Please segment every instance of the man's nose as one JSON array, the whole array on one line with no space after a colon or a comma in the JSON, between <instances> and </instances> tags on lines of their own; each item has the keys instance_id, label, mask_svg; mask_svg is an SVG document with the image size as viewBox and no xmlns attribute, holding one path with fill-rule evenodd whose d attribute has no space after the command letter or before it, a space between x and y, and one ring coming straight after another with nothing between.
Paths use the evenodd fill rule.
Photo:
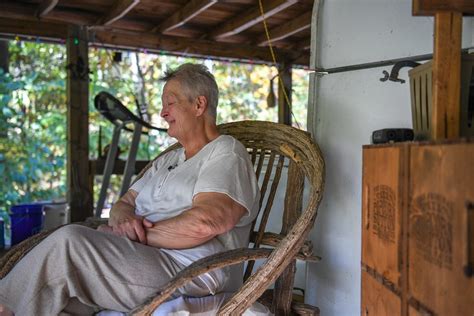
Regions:
<instances>
[{"instance_id":1,"label":"man's nose","mask_svg":"<svg viewBox=\"0 0 474 316\"><path fill-rule=\"evenodd\" d=\"M160 112L160 115L162 118L166 118L164 117L168 116L168 112L164 105L163 106Z\"/></svg>"}]
</instances>

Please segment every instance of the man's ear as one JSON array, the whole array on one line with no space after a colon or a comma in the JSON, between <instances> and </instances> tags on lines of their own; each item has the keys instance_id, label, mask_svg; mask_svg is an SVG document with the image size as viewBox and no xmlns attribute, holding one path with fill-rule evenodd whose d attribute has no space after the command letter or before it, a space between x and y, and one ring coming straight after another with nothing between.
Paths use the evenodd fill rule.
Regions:
<instances>
[{"instance_id":1,"label":"man's ear","mask_svg":"<svg viewBox=\"0 0 474 316\"><path fill-rule=\"evenodd\" d=\"M196 112L196 116L201 116L206 112L208 105L207 98L204 96L198 96L196 99L195 106Z\"/></svg>"}]
</instances>

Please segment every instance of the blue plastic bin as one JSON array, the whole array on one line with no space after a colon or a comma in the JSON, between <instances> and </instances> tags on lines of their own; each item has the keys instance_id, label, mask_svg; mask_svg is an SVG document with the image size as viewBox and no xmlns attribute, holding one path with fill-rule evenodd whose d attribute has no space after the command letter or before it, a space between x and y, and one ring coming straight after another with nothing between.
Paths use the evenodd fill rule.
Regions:
<instances>
[{"instance_id":1,"label":"blue plastic bin","mask_svg":"<svg viewBox=\"0 0 474 316\"><path fill-rule=\"evenodd\" d=\"M41 231L43 223L43 205L48 203L33 203L31 204L23 204L15 205L11 207L10 219L11 223L11 244L12 246Z\"/></svg>"}]
</instances>

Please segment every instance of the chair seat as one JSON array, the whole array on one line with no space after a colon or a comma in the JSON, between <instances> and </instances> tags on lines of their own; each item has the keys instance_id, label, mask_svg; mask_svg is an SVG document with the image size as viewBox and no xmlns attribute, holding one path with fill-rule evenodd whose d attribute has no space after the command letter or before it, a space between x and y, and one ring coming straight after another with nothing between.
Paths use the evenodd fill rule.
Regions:
<instances>
[{"instance_id":1,"label":"chair seat","mask_svg":"<svg viewBox=\"0 0 474 316\"><path fill-rule=\"evenodd\" d=\"M194 297L185 297L183 296L169 301L159 306L152 314L152 316L167 316L171 315L178 316L192 315L199 316L216 315L219 309L224 303L227 300L231 297L233 293L220 293L213 296L207 296L198 298ZM273 315L267 307L258 302L254 302L242 315L247 316L262 316ZM97 314L99 316L121 316L126 315L125 313L110 311L103 311Z\"/></svg>"}]
</instances>

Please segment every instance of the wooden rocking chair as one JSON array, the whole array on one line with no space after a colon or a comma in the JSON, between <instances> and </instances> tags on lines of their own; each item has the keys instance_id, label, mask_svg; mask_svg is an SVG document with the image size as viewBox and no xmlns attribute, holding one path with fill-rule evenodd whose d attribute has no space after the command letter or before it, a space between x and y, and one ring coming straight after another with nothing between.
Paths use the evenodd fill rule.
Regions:
<instances>
[{"instance_id":1,"label":"wooden rocking chair","mask_svg":"<svg viewBox=\"0 0 474 316\"><path fill-rule=\"evenodd\" d=\"M256 299L268 306L275 315L319 315L318 308L305 304L292 301L296 259L315 262L320 259L313 255L311 242L306 239L314 223L324 187L324 161L318 147L312 140L308 133L286 125L260 121L243 121L219 125L219 131L223 134L232 135L244 144L248 150L258 178L261 190L260 210L258 218L253 224L249 248L242 248L217 254L197 261L182 271L158 292L132 311L133 315L151 315L156 308L170 297L176 290L197 276L208 271L247 261L243 286L219 309L219 315L241 315ZM47 235L42 234L33 237L13 248L1 261L0 279L2 278L25 253ZM283 210L278 211L274 203L282 171L288 165L288 172ZM280 231L276 232L267 231L267 223L270 215L281 218L282 225ZM309 190L308 198L303 211L303 193L305 185ZM265 259L262 264L253 274L254 262L258 259ZM178 148L179 143L168 148L165 152ZM139 174L138 179L150 167L151 163ZM273 291L266 289L275 282Z\"/></svg>"}]
</instances>

